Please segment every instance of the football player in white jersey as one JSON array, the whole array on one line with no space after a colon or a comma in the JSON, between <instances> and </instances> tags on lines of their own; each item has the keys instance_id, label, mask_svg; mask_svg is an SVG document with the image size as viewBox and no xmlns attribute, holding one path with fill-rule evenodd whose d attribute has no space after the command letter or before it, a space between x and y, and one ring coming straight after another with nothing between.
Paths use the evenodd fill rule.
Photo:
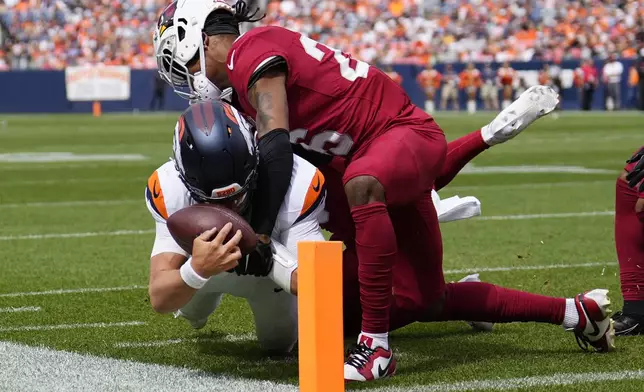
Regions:
<instances>
[{"instance_id":1,"label":"football player in white jersey","mask_svg":"<svg viewBox=\"0 0 644 392\"><path fill-rule=\"evenodd\" d=\"M297 337L296 297L289 294L297 294L297 243L303 240L324 241L320 225L325 219L326 188L324 175L305 159L295 155L291 185L280 211L272 237L273 264L266 266L240 260L241 255L237 246L239 234L227 243L222 242L231 228L226 226L218 233L211 229L195 240L192 256L186 253L172 237L166 224L168 217L179 210L198 203L221 203L232 208L248 219L251 207L257 166L257 159L253 121L247 119L231 105L221 101L205 101L191 105L180 117L175 128L173 152L174 159L162 165L149 178L145 193L147 206L156 223L156 234L152 250L149 291L152 307L160 313L174 312L175 316L187 319L194 328L202 328L221 301L223 294L229 294L247 299L254 315L257 335L261 345L270 350L285 352L292 348ZM480 214L480 202L472 196L461 199L456 196L442 201L434 191L434 200L441 222L464 219Z\"/></svg>"},{"instance_id":2,"label":"football player in white jersey","mask_svg":"<svg viewBox=\"0 0 644 392\"><path fill-rule=\"evenodd\" d=\"M297 242L303 240L324 241L318 219L324 208L325 193L324 177L313 165L301 158L295 157L291 185L279 213L272 237L274 250L273 265L257 265L258 259L242 259L237 245L241 234L237 233L228 243L221 243L230 229L229 224L217 233L212 229L194 241L192 256L188 255L173 239L166 225L167 218L180 209L199 203L223 203L248 219L250 213L258 160L254 135L254 125L230 105L220 101L206 101L191 105L180 117L174 132L174 159L164 164L151 175L145 192L147 205L156 222L156 235L152 251L149 291L152 307L159 312L172 312L187 319L195 329L203 327L208 317L220 303L223 294L229 294L247 299L253 312L258 340L263 347L271 351L288 352L297 340L297 312L295 292L296 284L291 279L296 268Z\"/></svg>"}]
</instances>

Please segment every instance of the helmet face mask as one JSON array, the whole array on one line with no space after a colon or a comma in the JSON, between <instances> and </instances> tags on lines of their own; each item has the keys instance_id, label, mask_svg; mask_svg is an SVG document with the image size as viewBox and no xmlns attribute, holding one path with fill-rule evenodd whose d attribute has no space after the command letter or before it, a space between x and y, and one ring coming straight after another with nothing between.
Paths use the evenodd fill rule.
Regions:
<instances>
[{"instance_id":1,"label":"helmet face mask","mask_svg":"<svg viewBox=\"0 0 644 392\"><path fill-rule=\"evenodd\" d=\"M245 118L231 106L221 101L207 101L191 105L180 117L175 128L173 147L174 162L180 178L193 199L201 203L212 203L221 204L241 214L247 210L255 186L259 159L253 133L255 129L254 124Z\"/></svg>"},{"instance_id":2,"label":"helmet face mask","mask_svg":"<svg viewBox=\"0 0 644 392\"><path fill-rule=\"evenodd\" d=\"M194 101L199 100L216 99L221 96L221 90L207 78L203 28L207 17L215 10L222 9L234 13L233 7L223 2L216 0L183 0L179 6L178 1L172 2L163 12L158 21L153 40L158 71L162 79L173 87L175 93L183 98ZM194 74L190 74L187 65L198 56L200 64L200 70Z\"/></svg>"}]
</instances>

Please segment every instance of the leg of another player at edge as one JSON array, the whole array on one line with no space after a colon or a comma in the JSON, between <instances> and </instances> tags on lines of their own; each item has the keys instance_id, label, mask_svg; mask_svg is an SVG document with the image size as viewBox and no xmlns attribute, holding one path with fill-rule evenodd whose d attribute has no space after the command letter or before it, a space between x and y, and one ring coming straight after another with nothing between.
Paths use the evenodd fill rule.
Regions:
<instances>
[{"instance_id":1,"label":"leg of another player at edge","mask_svg":"<svg viewBox=\"0 0 644 392\"><path fill-rule=\"evenodd\" d=\"M463 167L482 152L491 147L484 142L480 130L477 130L448 143L445 162L442 170L435 182L435 190L438 191L450 183Z\"/></svg>"},{"instance_id":2,"label":"leg of another player at edge","mask_svg":"<svg viewBox=\"0 0 644 392\"><path fill-rule=\"evenodd\" d=\"M560 325L566 330L574 332L578 337L598 351L605 352L614 348L613 342L614 332L608 312L610 303L607 296L607 290L594 290L578 295L573 298L555 298L506 288L483 282L464 282L446 284L444 294L439 303L432 307L433 314L427 314L425 319L420 321L438 321L465 320L498 323L523 322L536 322ZM401 322L397 324L396 316L392 316L392 327L400 327L410 323L404 317L404 312L393 310L394 315L401 314ZM594 325L598 326L596 331Z\"/></svg>"},{"instance_id":3,"label":"leg of another player at edge","mask_svg":"<svg viewBox=\"0 0 644 392\"><path fill-rule=\"evenodd\" d=\"M491 146L506 142L516 136L541 117L551 112L557 104L557 96L555 92L542 86L536 86L523 94L506 109L499 113L493 121L480 129L448 143L445 162L442 170L435 182L435 187L437 191L446 186L468 162Z\"/></svg>"},{"instance_id":4,"label":"leg of another player at edge","mask_svg":"<svg viewBox=\"0 0 644 392\"><path fill-rule=\"evenodd\" d=\"M381 347L388 349L389 310L391 302L393 274L392 268L397 250L396 237L392 223L387 210L384 188L376 178L369 176L357 176L346 183L345 188L356 230L356 246L359 263L358 272L360 291L360 298L363 312L361 333L358 342L366 342L369 347Z\"/></svg>"},{"instance_id":5,"label":"leg of another player at edge","mask_svg":"<svg viewBox=\"0 0 644 392\"><path fill-rule=\"evenodd\" d=\"M616 335L636 335L644 333L644 200L635 189L629 187L625 179L627 173L625 170L616 181L615 212L615 242L620 271L621 290L624 298L624 306L621 312L617 312L613 317L615 321Z\"/></svg>"}]
</instances>

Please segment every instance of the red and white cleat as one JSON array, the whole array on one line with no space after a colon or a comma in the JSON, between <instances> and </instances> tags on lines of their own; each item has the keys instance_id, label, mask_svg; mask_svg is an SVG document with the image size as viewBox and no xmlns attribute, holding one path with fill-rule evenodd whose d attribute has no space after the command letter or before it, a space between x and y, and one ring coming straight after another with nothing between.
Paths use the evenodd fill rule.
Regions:
<instances>
[{"instance_id":1,"label":"red and white cleat","mask_svg":"<svg viewBox=\"0 0 644 392\"><path fill-rule=\"evenodd\" d=\"M344 376L345 382L349 382L360 381L360 382L371 381L382 378L393 376L396 370L396 361L391 349L387 350L381 347L370 348L365 342L361 342L350 349L348 353L348 357L344 365Z\"/></svg>"},{"instance_id":2,"label":"red and white cleat","mask_svg":"<svg viewBox=\"0 0 644 392\"><path fill-rule=\"evenodd\" d=\"M597 289L578 295L574 298L577 311L579 315L579 323L573 330L575 334L577 342L583 351L608 352L614 349L614 339L615 333L613 324L613 320L609 317L610 310L608 309L610 301L607 295L609 290L601 289Z\"/></svg>"}]
</instances>

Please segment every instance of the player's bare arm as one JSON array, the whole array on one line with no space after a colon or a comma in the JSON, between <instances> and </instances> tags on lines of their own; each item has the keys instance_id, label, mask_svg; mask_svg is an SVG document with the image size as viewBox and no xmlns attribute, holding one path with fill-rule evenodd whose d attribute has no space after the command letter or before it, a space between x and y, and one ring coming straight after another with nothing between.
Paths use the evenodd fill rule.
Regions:
<instances>
[{"instance_id":1,"label":"player's bare arm","mask_svg":"<svg viewBox=\"0 0 644 392\"><path fill-rule=\"evenodd\" d=\"M236 267L241 257L241 252L238 245L242 237L241 231L237 231L233 237L227 242L223 242L233 226L229 223L218 231L214 228L205 232L194 240L192 257L187 259L184 255L168 252L161 253L151 257L149 291L151 304L154 310L160 313L165 313L177 310L189 302L201 282L201 286L211 277Z\"/></svg>"},{"instance_id":2,"label":"player's bare arm","mask_svg":"<svg viewBox=\"0 0 644 392\"><path fill-rule=\"evenodd\" d=\"M259 80L258 79L249 90L249 96L251 105L257 110L256 124L258 129L258 136L260 139L265 135L272 130L279 129L289 130L288 115L288 106L286 90L286 75L284 71L280 70L267 71Z\"/></svg>"},{"instance_id":3,"label":"player's bare arm","mask_svg":"<svg viewBox=\"0 0 644 392\"><path fill-rule=\"evenodd\" d=\"M190 287L183 281L179 272L180 267L186 262L187 258L183 255L170 252L164 252L151 257L150 262L150 269L149 286L148 291L152 308L159 313L166 313L177 310L188 302L196 290Z\"/></svg>"}]
</instances>

